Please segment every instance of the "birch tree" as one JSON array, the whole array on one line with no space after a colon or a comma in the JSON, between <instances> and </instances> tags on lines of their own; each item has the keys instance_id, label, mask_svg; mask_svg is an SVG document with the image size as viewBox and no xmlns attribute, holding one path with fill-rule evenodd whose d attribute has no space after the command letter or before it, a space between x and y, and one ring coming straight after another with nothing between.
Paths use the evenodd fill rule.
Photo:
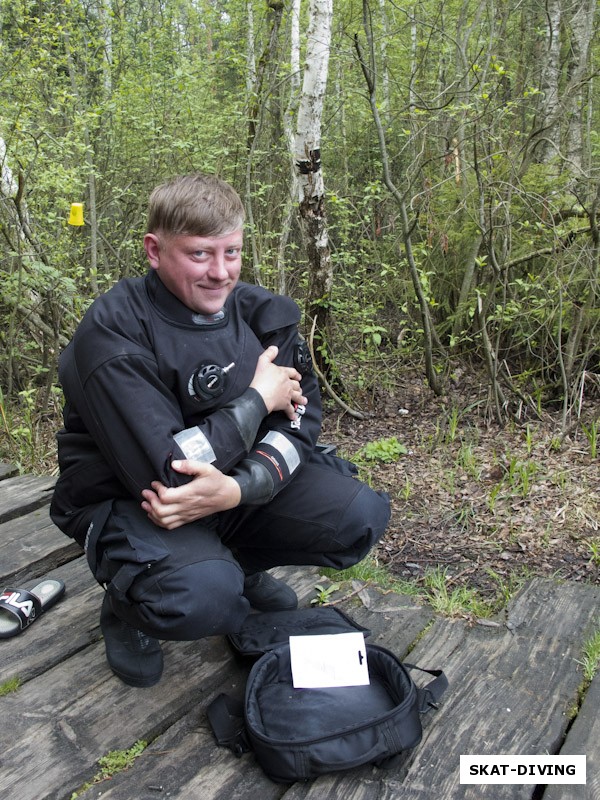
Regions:
<instances>
[{"instance_id":1,"label":"birch tree","mask_svg":"<svg viewBox=\"0 0 600 800\"><path fill-rule=\"evenodd\" d=\"M290 64L289 95L287 107L284 113L283 122L286 139L290 153L294 154L295 140L295 119L298 109L300 86L300 18L301 0L292 0L290 14ZM282 294L287 293L287 278L285 266L285 253L289 238L295 209L295 199L298 195L296 168L292 157L291 180L291 190L287 196L277 260L277 291Z\"/></svg>"},{"instance_id":2,"label":"birch tree","mask_svg":"<svg viewBox=\"0 0 600 800\"><path fill-rule=\"evenodd\" d=\"M538 160L545 163L549 162L558 152L560 143L559 106L559 87L561 42L562 0L548 0L546 7L545 46L540 87L543 95L543 102L540 108L540 130L538 150Z\"/></svg>"},{"instance_id":3,"label":"birch tree","mask_svg":"<svg viewBox=\"0 0 600 800\"><path fill-rule=\"evenodd\" d=\"M582 178L585 161L584 146L586 89L590 81L590 48L595 32L594 20L597 8L596 0L576 0L566 5L563 0L547 0L544 30L544 48L541 59L540 98L532 140L534 157L537 162L547 164L558 159L557 165L575 178Z\"/></svg>"},{"instance_id":4,"label":"birch tree","mask_svg":"<svg viewBox=\"0 0 600 800\"><path fill-rule=\"evenodd\" d=\"M325 193L321 155L321 128L324 98L327 84L332 22L332 0L310 0L309 15L303 83L299 103L292 155L295 167L301 227L309 264L309 286L306 305L308 315L313 321L315 329L324 333L328 327L329 317L327 302L331 292L333 280L325 205ZM322 371L327 372L325 364L321 363Z\"/></svg>"},{"instance_id":5,"label":"birch tree","mask_svg":"<svg viewBox=\"0 0 600 800\"><path fill-rule=\"evenodd\" d=\"M588 155L585 151L586 105L587 85L591 85L591 80L588 76L590 64L590 52L592 40L595 33L594 26L594 19L597 9L596 0L579 0L572 6L570 52L568 68L569 80L572 88L567 97L567 119L568 129L566 134L565 155L575 175L582 175L587 166ZM589 109L593 105L589 97Z\"/></svg>"}]
</instances>

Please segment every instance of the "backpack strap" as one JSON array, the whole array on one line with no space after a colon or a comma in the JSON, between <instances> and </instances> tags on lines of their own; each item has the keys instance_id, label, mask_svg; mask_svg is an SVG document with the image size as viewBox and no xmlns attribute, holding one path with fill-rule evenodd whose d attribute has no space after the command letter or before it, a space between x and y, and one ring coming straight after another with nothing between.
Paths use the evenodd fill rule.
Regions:
<instances>
[{"instance_id":1,"label":"backpack strap","mask_svg":"<svg viewBox=\"0 0 600 800\"><path fill-rule=\"evenodd\" d=\"M219 694L210 704L207 709L208 719L219 746L226 746L238 757L251 749L245 733L244 708L243 702L225 694Z\"/></svg>"},{"instance_id":2,"label":"backpack strap","mask_svg":"<svg viewBox=\"0 0 600 800\"><path fill-rule=\"evenodd\" d=\"M443 694L448 687L448 680L442 670L429 670L404 662L404 666L410 669L415 669L433 676L435 678L423 687L417 687L417 692L419 700L419 712L422 714L426 713L431 707L437 708Z\"/></svg>"}]
</instances>

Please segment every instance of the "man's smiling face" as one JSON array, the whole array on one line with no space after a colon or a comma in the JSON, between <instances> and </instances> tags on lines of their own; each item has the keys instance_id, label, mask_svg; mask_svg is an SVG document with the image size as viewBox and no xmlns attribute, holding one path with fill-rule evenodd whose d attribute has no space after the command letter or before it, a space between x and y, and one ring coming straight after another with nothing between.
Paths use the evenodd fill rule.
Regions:
<instances>
[{"instance_id":1,"label":"man's smiling face","mask_svg":"<svg viewBox=\"0 0 600 800\"><path fill-rule=\"evenodd\" d=\"M241 229L228 234L208 237L180 235L166 235L161 232L145 234L144 245L150 265L155 270L165 287L192 311L207 316L218 313L239 280L242 257L243 235Z\"/></svg>"}]
</instances>

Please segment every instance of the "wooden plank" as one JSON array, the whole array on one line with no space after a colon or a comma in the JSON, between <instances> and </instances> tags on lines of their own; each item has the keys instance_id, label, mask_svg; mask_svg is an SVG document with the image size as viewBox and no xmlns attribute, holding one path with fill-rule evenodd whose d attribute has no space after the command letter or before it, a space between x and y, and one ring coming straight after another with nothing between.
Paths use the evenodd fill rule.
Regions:
<instances>
[{"instance_id":1,"label":"wooden plank","mask_svg":"<svg viewBox=\"0 0 600 800\"><path fill-rule=\"evenodd\" d=\"M9 585L18 586L51 570L81 555L81 549L75 542L64 535L50 520L47 505L29 513L0 524L0 583L4 586Z\"/></svg>"},{"instance_id":2,"label":"wooden plank","mask_svg":"<svg viewBox=\"0 0 600 800\"><path fill-rule=\"evenodd\" d=\"M43 614L32 626L13 638L1 641L0 645L2 656L0 660L0 684L16 676L22 681L27 681L51 669L91 643L97 642L101 637L99 626L99 612L103 591L93 578L84 557L80 558L48 573L48 577L61 579L65 582L66 590L64 597L53 607ZM25 588L31 588L35 581L25 581Z\"/></svg>"},{"instance_id":3,"label":"wooden plank","mask_svg":"<svg viewBox=\"0 0 600 800\"><path fill-rule=\"evenodd\" d=\"M0 480L10 477L14 476L14 475L18 474L18 468L16 465L4 463L0 463Z\"/></svg>"},{"instance_id":4,"label":"wooden plank","mask_svg":"<svg viewBox=\"0 0 600 800\"><path fill-rule=\"evenodd\" d=\"M385 771L370 767L363 767L339 773L334 773L320 777L309 783L297 783L290 787L282 797L282 800L305 800L309 798L329 798L329 800L385 800L403 800L403 790L400 784L388 780L389 776ZM430 800L446 800L446 796L438 793L436 788L431 786Z\"/></svg>"},{"instance_id":5,"label":"wooden plank","mask_svg":"<svg viewBox=\"0 0 600 800\"><path fill-rule=\"evenodd\" d=\"M411 661L425 667L444 667L451 686L440 710L426 716L423 740L398 771L398 790L403 798L429 800L433 785L439 797L466 798L530 798L534 787L530 785L459 785L459 754L542 754L556 752L562 740L581 680L576 661L596 615L600 594L599 587L555 583L541 579L530 582L511 605L506 627L497 630L444 620L438 620L411 654ZM394 777L386 783L394 790Z\"/></svg>"},{"instance_id":6,"label":"wooden plank","mask_svg":"<svg viewBox=\"0 0 600 800\"><path fill-rule=\"evenodd\" d=\"M266 777L250 753L238 759L228 750L217 746L205 716L205 708L215 694L222 691L242 697L247 672L235 672L233 676L238 686L232 687L224 683L184 718L156 740L135 763L133 768L105 784L83 794L81 800L98 796L101 789L103 800L126 800L139 796L140 786L148 793L154 791L148 787L161 786L165 796L196 797L208 800L224 800L259 797L263 800L280 797L284 792L287 799L288 787L273 782ZM392 594L387 595L370 588L360 601L355 597L340 604L342 610L371 629L370 641L376 641L406 652L415 637L432 618L432 610L415 605L412 598ZM298 571L296 567L296 584L290 568L273 571L282 577L287 573L288 580L300 594L305 604L310 601L297 585ZM348 778L347 774L342 777L339 797L351 797L346 792ZM371 787L375 793L378 784Z\"/></svg>"},{"instance_id":7,"label":"wooden plank","mask_svg":"<svg viewBox=\"0 0 600 800\"><path fill-rule=\"evenodd\" d=\"M586 755L586 771L587 783L583 785L549 785L544 794L544 800L600 800L600 716L597 712L600 708L600 674L596 674L586 693L583 703L563 745L560 750L560 755Z\"/></svg>"},{"instance_id":8,"label":"wooden plank","mask_svg":"<svg viewBox=\"0 0 600 800\"><path fill-rule=\"evenodd\" d=\"M135 798L171 797L196 798L203 800L235 800L239 798L259 798L263 800L277 800L285 789L268 778L248 753L238 759L230 751L217 747L214 738L205 721L202 709L194 709L151 744L135 762L132 768L81 793L78 800L91 800L101 795L103 800L131 800Z\"/></svg>"},{"instance_id":9,"label":"wooden plank","mask_svg":"<svg viewBox=\"0 0 600 800\"><path fill-rule=\"evenodd\" d=\"M308 787L293 786L285 796L285 800L333 800L350 797L360 800L391 800L398 797L409 800L431 800L433 786L437 798L477 798L533 798L536 787L531 785L459 785L460 754L542 754L556 752L562 739L581 679L576 663L582 644L592 628L600 597L598 587L533 580L510 605L506 627L494 628L469 625L466 621L438 619L410 654L410 661L426 668L443 668L451 683L440 710L432 711L423 718L424 734L421 744L401 757L397 765L388 772L369 767L319 778Z\"/></svg>"},{"instance_id":10,"label":"wooden plank","mask_svg":"<svg viewBox=\"0 0 600 800\"><path fill-rule=\"evenodd\" d=\"M22 800L39 800L68 797L96 772L98 759L112 749L127 749L138 739L153 740L214 692L233 671L243 676L243 670L235 661L223 638L195 642L169 642L164 645L165 673L160 685L142 690L127 687L111 674L104 657L102 642L90 645L1 700L2 713L13 731L18 731L18 737L6 739L3 748L3 765L0 771L0 796L8 797L17 793Z\"/></svg>"},{"instance_id":11,"label":"wooden plank","mask_svg":"<svg viewBox=\"0 0 600 800\"><path fill-rule=\"evenodd\" d=\"M356 594L338 605L340 609L362 625L370 630L370 635L366 639L368 643L382 645L393 651L399 658L403 658L423 630L435 618L431 607L417 604L412 596L388 592L383 592L374 587L365 587Z\"/></svg>"},{"instance_id":12,"label":"wooden plank","mask_svg":"<svg viewBox=\"0 0 600 800\"><path fill-rule=\"evenodd\" d=\"M2 483L2 490L0 494L0 524L41 507L50 502L52 490L56 481L55 477L47 476L24 475L5 479Z\"/></svg>"},{"instance_id":13,"label":"wooden plank","mask_svg":"<svg viewBox=\"0 0 600 800\"><path fill-rule=\"evenodd\" d=\"M66 580L68 595L22 636L1 642L0 682L12 673L6 663L20 663L28 682L15 694L0 699L0 709L21 738L4 752L0 775L2 797L18 790L25 800L43 800L66 797L97 772L97 760L109 750L126 748L142 737L155 739L132 769L109 782L90 789L83 796L120 800L161 796L153 786L163 786L163 796L225 798L283 797L287 800L386 800L398 797L430 800L432 785L440 798L532 798L535 786L461 786L457 783L460 753L521 754L557 752L562 743L581 677L576 664L583 643L595 627L600 590L596 587L533 580L511 605L504 627L473 626L464 621L438 619L410 654L410 660L428 668L443 667L452 683L441 709L424 717L424 739L390 772L369 767L326 776L310 783L286 787L270 782L249 754L237 761L229 751L216 746L205 717L206 704L220 691L241 692L248 672L232 655L223 637L198 642L165 644L166 672L160 686L141 691L127 687L110 674L99 637L98 616L102 591L93 580L82 557L51 573ZM341 608L372 631L370 641L384 644L402 657L433 616L429 609L416 606L411 598L381 593L369 588L340 603ZM598 755L598 682L593 684L562 749L582 747ZM293 567L273 571L293 584L305 605L309 604L319 571ZM593 794L551 794L548 788L547 797L598 797L597 788L587 780Z\"/></svg>"}]
</instances>

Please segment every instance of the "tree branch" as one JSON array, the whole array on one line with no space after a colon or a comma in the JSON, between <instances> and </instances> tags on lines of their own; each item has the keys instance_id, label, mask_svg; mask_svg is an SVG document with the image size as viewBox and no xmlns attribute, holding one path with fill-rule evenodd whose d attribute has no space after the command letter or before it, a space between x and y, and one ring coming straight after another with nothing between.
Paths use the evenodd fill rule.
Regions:
<instances>
[{"instance_id":1,"label":"tree branch","mask_svg":"<svg viewBox=\"0 0 600 800\"><path fill-rule=\"evenodd\" d=\"M328 395L346 412L355 419L364 420L369 416L362 412L353 409L345 403L345 401L337 395L323 374L318 367L314 351L314 338L317 319L313 318L311 330L308 342L314 369L317 375Z\"/></svg>"}]
</instances>

